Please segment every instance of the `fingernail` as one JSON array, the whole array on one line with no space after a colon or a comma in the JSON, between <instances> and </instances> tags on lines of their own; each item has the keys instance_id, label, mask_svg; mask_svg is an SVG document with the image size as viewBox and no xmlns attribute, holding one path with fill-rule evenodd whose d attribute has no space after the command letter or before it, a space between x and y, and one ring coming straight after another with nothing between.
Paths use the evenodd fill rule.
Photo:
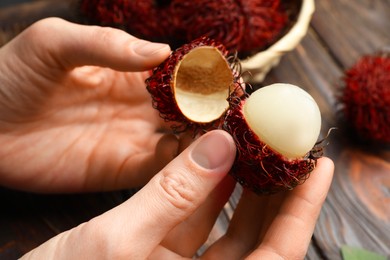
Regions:
<instances>
[{"instance_id":1,"label":"fingernail","mask_svg":"<svg viewBox=\"0 0 390 260\"><path fill-rule=\"evenodd\" d=\"M132 41L131 47L135 53L136 53L142 56L152 56L161 51L164 51L169 49L170 48L169 45L160 43L155 43L143 40L138 40L133 42Z\"/></svg>"},{"instance_id":2,"label":"fingernail","mask_svg":"<svg viewBox=\"0 0 390 260\"><path fill-rule=\"evenodd\" d=\"M191 156L194 162L200 166L207 169L214 169L220 167L226 163L231 161L235 154L235 148L232 148L232 143L229 139L227 135L222 133L218 131L214 131L209 133L201 138L197 144L196 144L191 153Z\"/></svg>"}]
</instances>

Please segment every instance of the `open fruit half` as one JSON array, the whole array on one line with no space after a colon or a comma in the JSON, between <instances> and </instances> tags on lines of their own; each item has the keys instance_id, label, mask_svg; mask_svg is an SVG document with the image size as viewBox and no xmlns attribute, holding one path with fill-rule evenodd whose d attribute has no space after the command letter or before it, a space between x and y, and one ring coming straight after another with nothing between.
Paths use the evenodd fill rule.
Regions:
<instances>
[{"instance_id":1,"label":"open fruit half","mask_svg":"<svg viewBox=\"0 0 390 260\"><path fill-rule=\"evenodd\" d=\"M213 40L202 37L173 51L171 55L159 66L153 70L152 76L146 80L147 88L151 95L153 100L153 105L160 113L161 117L168 121L177 122L174 127L176 131L183 131L189 128L196 128L200 127L204 129L211 127L214 123L218 123L222 116L229 107L228 98L235 89L240 86L236 73L229 63L226 56L227 52L223 45Z\"/></svg>"}]
</instances>

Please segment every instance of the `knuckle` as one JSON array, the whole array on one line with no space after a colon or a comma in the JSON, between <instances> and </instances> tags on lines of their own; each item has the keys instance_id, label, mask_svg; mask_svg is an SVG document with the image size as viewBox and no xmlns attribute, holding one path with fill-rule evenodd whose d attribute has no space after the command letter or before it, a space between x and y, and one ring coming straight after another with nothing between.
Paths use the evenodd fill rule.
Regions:
<instances>
[{"instance_id":1,"label":"knuckle","mask_svg":"<svg viewBox=\"0 0 390 260\"><path fill-rule=\"evenodd\" d=\"M29 27L22 33L20 35L21 38L16 45L25 50L26 46L25 42L29 42L29 50L33 52L40 57L52 57L52 54L56 52L58 48L57 48L59 28L62 28L65 21L59 18L51 18L46 18L36 22Z\"/></svg>"},{"instance_id":2,"label":"knuckle","mask_svg":"<svg viewBox=\"0 0 390 260\"><path fill-rule=\"evenodd\" d=\"M71 238L73 239L83 241L88 241L92 239L92 237L94 242L90 245L90 246L98 248L103 252L109 252L109 243L107 234L105 230L101 228L99 221L97 221L97 217L93 219L80 225L74 229L71 230L71 232L76 232L76 236Z\"/></svg>"},{"instance_id":3,"label":"knuckle","mask_svg":"<svg viewBox=\"0 0 390 260\"><path fill-rule=\"evenodd\" d=\"M110 46L113 40L118 38L118 32L116 29L105 27L94 26L93 29L92 34L92 38L95 39L108 46Z\"/></svg>"},{"instance_id":4,"label":"knuckle","mask_svg":"<svg viewBox=\"0 0 390 260\"><path fill-rule=\"evenodd\" d=\"M180 172L176 171L176 173L164 171L160 183L163 192L165 197L170 204L175 208L185 211L190 210L196 207L197 200L200 196L198 190L194 181L186 177L185 171Z\"/></svg>"},{"instance_id":5,"label":"knuckle","mask_svg":"<svg viewBox=\"0 0 390 260\"><path fill-rule=\"evenodd\" d=\"M26 32L26 36L30 37L33 41L35 39L40 39L41 37L44 39L50 37L50 33L52 30L56 30L56 27L59 23L63 22L60 18L56 18L55 17L51 18L46 18L38 21L31 25L25 32Z\"/></svg>"}]
</instances>

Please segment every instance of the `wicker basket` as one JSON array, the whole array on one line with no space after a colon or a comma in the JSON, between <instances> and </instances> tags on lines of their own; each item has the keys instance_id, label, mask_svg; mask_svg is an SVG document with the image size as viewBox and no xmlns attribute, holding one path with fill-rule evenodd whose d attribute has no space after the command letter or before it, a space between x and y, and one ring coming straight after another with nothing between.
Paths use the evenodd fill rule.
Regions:
<instances>
[{"instance_id":1,"label":"wicker basket","mask_svg":"<svg viewBox=\"0 0 390 260\"><path fill-rule=\"evenodd\" d=\"M315 7L314 0L301 0L301 5L297 19L295 23L285 35L267 49L256 54L246 59L241 61L242 68L242 72L249 71L251 75L244 79L246 82L257 83L261 83L267 74L274 66L278 65L282 56L286 53L293 50L300 42L307 32ZM243 75L245 78L245 73Z\"/></svg>"}]
</instances>

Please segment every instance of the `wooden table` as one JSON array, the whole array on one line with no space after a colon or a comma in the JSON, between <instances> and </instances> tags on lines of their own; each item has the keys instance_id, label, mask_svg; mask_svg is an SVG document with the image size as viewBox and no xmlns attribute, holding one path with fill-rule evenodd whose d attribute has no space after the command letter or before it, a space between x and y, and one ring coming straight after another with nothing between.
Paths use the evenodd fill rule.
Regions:
<instances>
[{"instance_id":1,"label":"wooden table","mask_svg":"<svg viewBox=\"0 0 390 260\"><path fill-rule=\"evenodd\" d=\"M278 66L269 73L264 83L287 82L301 86L312 94L319 104L322 112L324 135L328 128L336 126L340 129L332 133L325 154L335 161L336 169L335 176L329 195L323 208L307 254L307 259L341 259L340 249L342 245L359 247L384 255L390 256L390 152L388 148L367 147L354 142L350 135L339 122L339 103L336 97L339 92L340 80L344 70L350 67L361 55L371 53L390 46L390 2L386 0L317 0L315 12L307 35L294 51L285 55ZM0 218L0 259L16 258L35 247L56 234L73 227L117 205L128 197L128 192L121 192L75 195L39 195L1 189L2 207ZM59 16L70 20L74 19L73 14L69 13L70 4L66 1L50 1L46 0L0 9L0 44L5 43L19 31L36 20L48 16ZM219 218L209 240L214 239L223 233L226 228L232 210L238 201L235 194Z\"/></svg>"}]
</instances>

